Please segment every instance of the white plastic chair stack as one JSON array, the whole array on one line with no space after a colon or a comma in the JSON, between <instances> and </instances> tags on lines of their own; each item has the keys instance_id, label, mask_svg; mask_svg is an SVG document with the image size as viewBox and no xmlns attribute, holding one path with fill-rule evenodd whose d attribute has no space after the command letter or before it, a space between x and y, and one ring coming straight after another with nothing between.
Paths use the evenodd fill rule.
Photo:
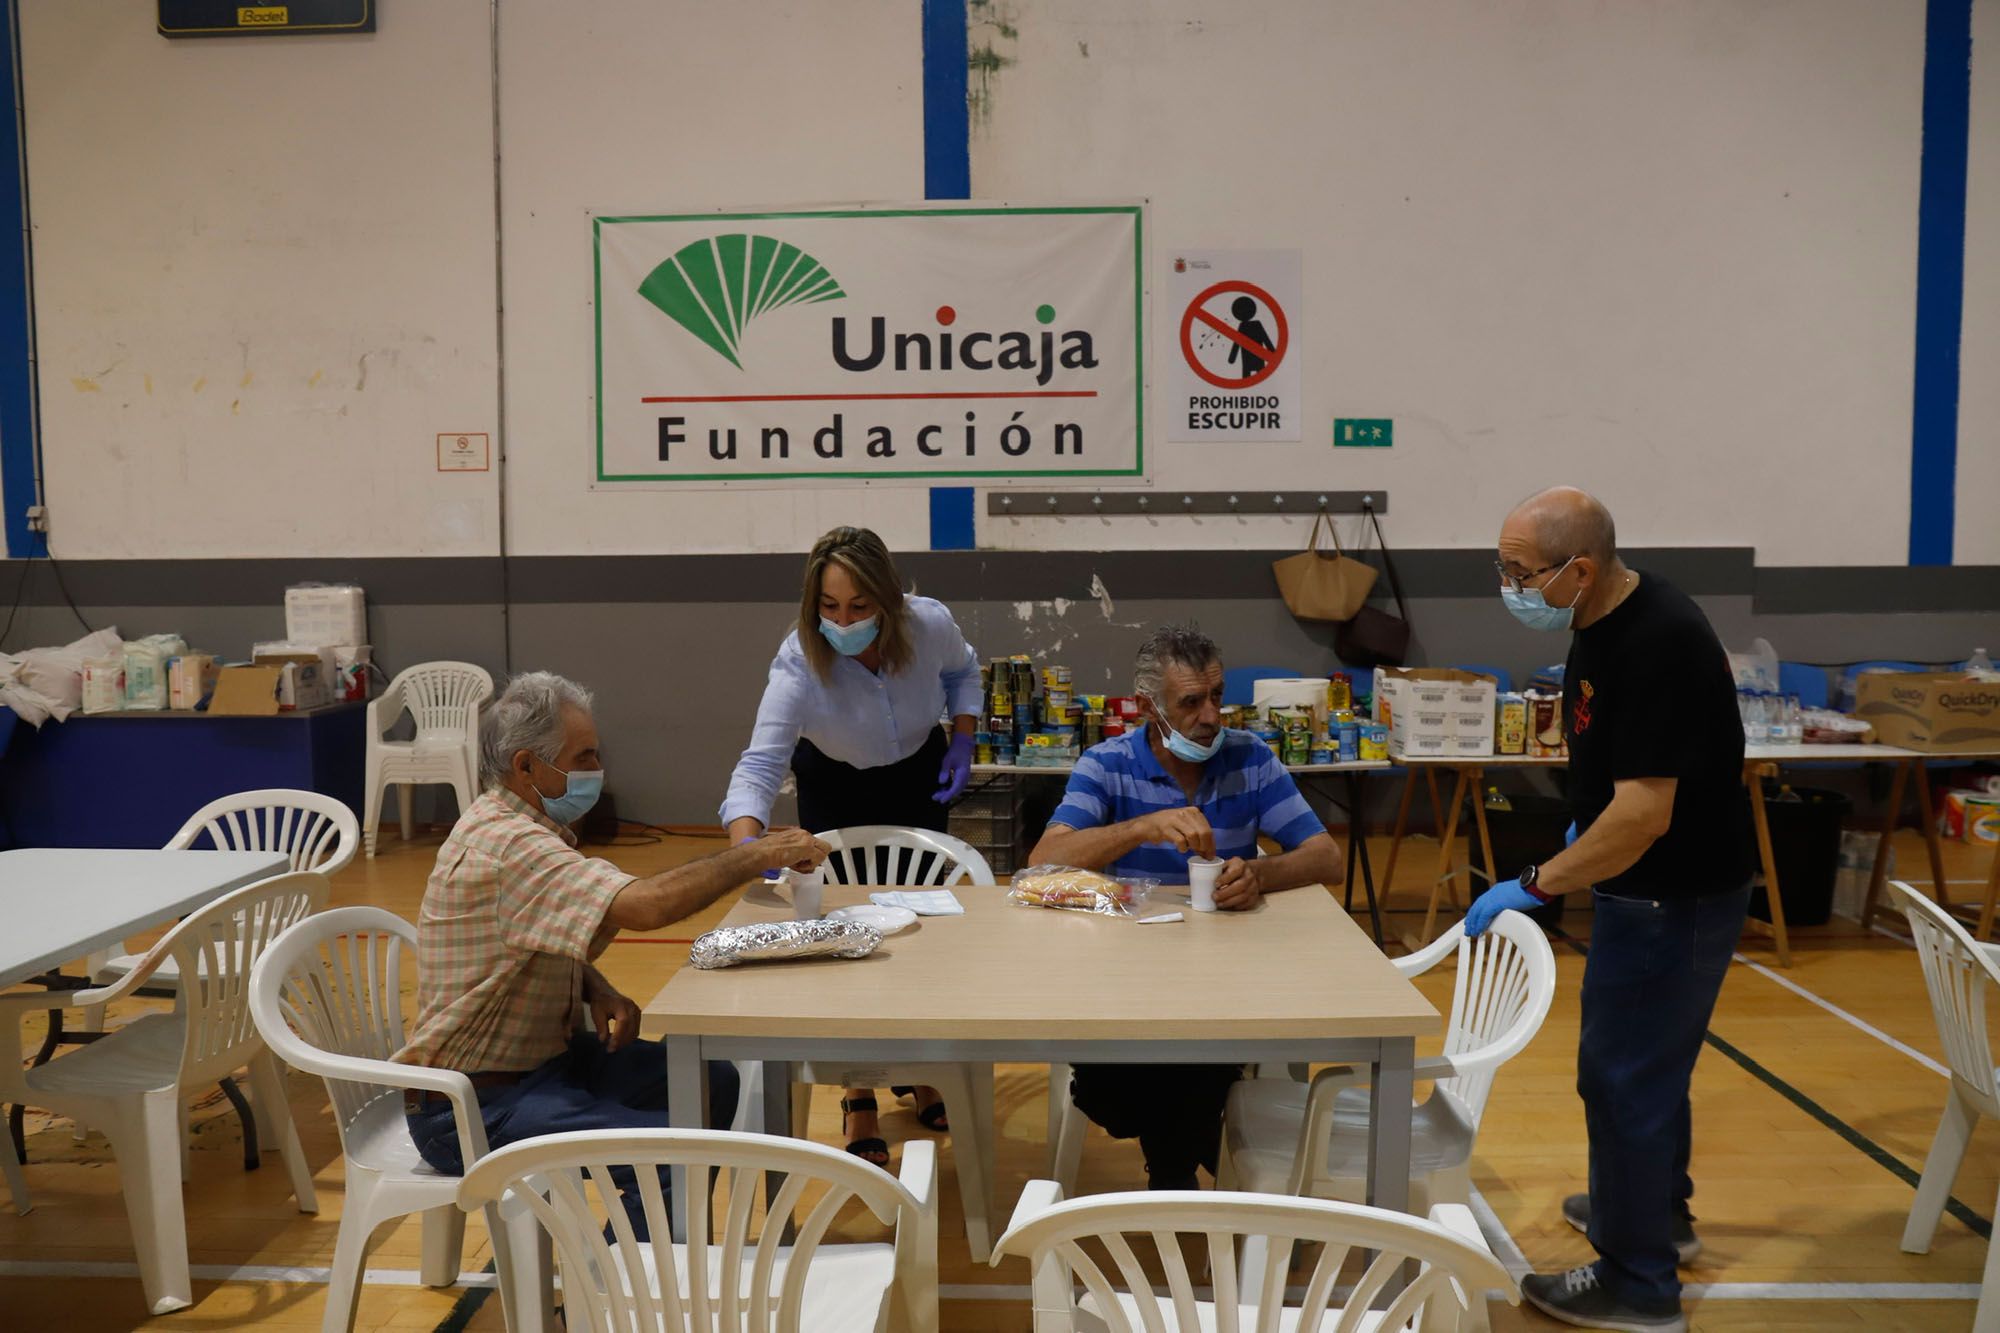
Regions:
<instances>
[{"instance_id":1,"label":"white plastic chair stack","mask_svg":"<svg viewBox=\"0 0 2000 1333\"><path fill-rule=\"evenodd\" d=\"M459 1279L465 1215L457 1206L458 1178L433 1171L418 1155L405 1124L404 1089L441 1093L452 1101L462 1161L472 1163L487 1155L487 1142L470 1079L461 1072L391 1063L390 1057L406 1043L401 1000L405 953L414 960L417 936L413 925L378 907L347 907L319 914L286 934L252 969L250 1004L259 1032L270 1049L292 1066L324 1077L345 1159L345 1193L322 1326L326 1333L343 1333L352 1328L371 1235L382 1223L414 1213L423 1213L422 1281L432 1287L450 1287ZM548 1264L536 1264L537 1232L522 1209L517 1220L495 1243L527 1246L526 1259L509 1270L530 1282L526 1290L503 1286L508 1328L548 1328L553 1318L546 1286L533 1280Z\"/></svg>"},{"instance_id":2,"label":"white plastic chair stack","mask_svg":"<svg viewBox=\"0 0 2000 1333\"><path fill-rule=\"evenodd\" d=\"M1901 1243L1903 1252L1927 1253L1973 1132L1981 1116L2000 1117L2000 1092L1986 1026L1986 1002L1989 985L2000 985L2000 967L1990 946L1981 946L1947 911L1904 882L1891 883L1908 921L1920 960L1941 1043L1952 1075L1942 1116L1926 1160ZM1989 1243L1974 1324L1975 1333L2000 1333L2000 1248Z\"/></svg>"},{"instance_id":3,"label":"white plastic chair stack","mask_svg":"<svg viewBox=\"0 0 2000 1333\"><path fill-rule=\"evenodd\" d=\"M1532 1041L1550 1010L1555 987L1555 959L1541 928L1521 913L1503 912L1481 937L1467 939L1459 922L1423 951L1391 961L1404 976L1417 977L1449 956L1458 960L1453 999L1443 1053L1416 1061L1415 1078L1434 1080L1431 1095L1413 1111L1411 1153L1412 1207L1470 1202L1469 1162L1497 1070ZM1366 1187L1369 1114L1367 1068L1335 1067L1322 1070L1308 1086L1277 1079L1246 1080L1233 1087L1225 1114L1219 1188L1359 1201ZM1262 1259L1254 1247L1245 1254L1245 1272L1256 1270Z\"/></svg>"},{"instance_id":4,"label":"white plastic chair stack","mask_svg":"<svg viewBox=\"0 0 2000 1333\"><path fill-rule=\"evenodd\" d=\"M1468 1207L1439 1204L1428 1220L1359 1205L1215 1191L1176 1191L1100 1195L1065 1203L1054 1181L1030 1182L994 1257L1026 1257L1033 1269L1034 1333L1073 1333L1080 1329L1118 1333L1260 1333L1327 1329L1340 1333L1453 1330L1483 1325L1486 1291L1497 1288L1515 1305L1519 1289L1482 1240ZM1297 1245L1322 1245L1298 1306L1286 1308L1286 1264L1274 1264L1258 1279L1237 1270L1235 1246L1253 1240L1282 1255ZM1212 1288L1204 1299L1183 1250L1205 1251ZM1407 1260L1420 1264L1415 1280L1374 1311ZM1360 1274L1345 1293L1338 1286L1349 1257L1361 1257ZM1165 1294L1156 1291L1156 1276L1164 1278Z\"/></svg>"},{"instance_id":5,"label":"white plastic chair stack","mask_svg":"<svg viewBox=\"0 0 2000 1333\"><path fill-rule=\"evenodd\" d=\"M991 1208L995 1142L993 1067L989 1064L846 1065L819 1060L795 1066L792 1105L793 1134L804 1138L812 1086L885 1088L894 1085L927 1085L937 1087L947 1108L967 1239L974 1261L983 1261L991 1248ZM981 853L957 838L930 831L888 826L858 826L816 834L831 850L826 865L849 884L863 884L994 887L997 880Z\"/></svg>"},{"instance_id":6,"label":"white plastic chair stack","mask_svg":"<svg viewBox=\"0 0 2000 1333\"><path fill-rule=\"evenodd\" d=\"M316 871L277 876L232 892L183 920L116 985L88 990L0 996L0 1013L18 1027L23 1013L75 1005L100 1005L120 1000L148 982L157 963L171 957L183 979L174 1013L148 1013L72 1054L22 1072L19 1060L0 1059L0 1099L48 1108L104 1129L117 1160L147 1306L156 1315L192 1304L181 1183L190 1165L186 1134L190 1094L249 1065L259 1139L283 1155L300 1212L318 1211L311 1171L303 1157L278 1064L255 1032L248 1001L250 970L282 932L325 905L328 881Z\"/></svg>"},{"instance_id":7,"label":"white plastic chair stack","mask_svg":"<svg viewBox=\"0 0 2000 1333\"><path fill-rule=\"evenodd\" d=\"M560 1267L566 1320L572 1333L699 1329L753 1330L757 1333L871 1333L887 1330L932 1333L938 1328L936 1166L933 1144L912 1142L905 1151L900 1179L829 1146L721 1130L582 1131L534 1138L497 1150L469 1169L458 1193L463 1209L488 1208L508 1196L523 1202L552 1240ZM701 1194L688 1209L686 1243L669 1243L670 1205L657 1168L684 1167L687 1182L705 1182L716 1172L716 1195ZM825 1244L836 1215L854 1199L894 1232L893 1243ZM610 1173L614 1165L634 1168L651 1241L639 1242ZM725 1201L719 1226L712 1219L716 1196ZM796 1239L785 1243L786 1222L796 1222ZM504 1284L508 1259L498 1260Z\"/></svg>"},{"instance_id":8,"label":"white plastic chair stack","mask_svg":"<svg viewBox=\"0 0 2000 1333\"><path fill-rule=\"evenodd\" d=\"M447 784L454 789L461 815L474 799L478 784L478 710L494 691L491 676L482 668L470 663L443 661L415 665L396 675L383 695L369 704L367 729L366 794L363 828L368 857L376 855L383 787L397 784L401 832L406 841L413 837L412 785ZM412 715L416 730L412 741L391 741L384 738L406 710Z\"/></svg>"}]
</instances>

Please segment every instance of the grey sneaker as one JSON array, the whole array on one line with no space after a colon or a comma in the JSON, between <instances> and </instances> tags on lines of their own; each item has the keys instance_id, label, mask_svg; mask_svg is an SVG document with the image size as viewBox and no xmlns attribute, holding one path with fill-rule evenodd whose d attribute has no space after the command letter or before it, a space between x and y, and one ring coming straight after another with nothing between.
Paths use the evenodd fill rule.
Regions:
<instances>
[{"instance_id":1,"label":"grey sneaker","mask_svg":"<svg viewBox=\"0 0 2000 1333\"><path fill-rule=\"evenodd\" d=\"M1690 1264L1701 1252L1704 1246L1692 1227L1693 1217L1683 1211L1675 1218L1673 1236L1678 1262L1682 1265ZM1590 1217L1589 1197L1586 1192L1567 1196L1562 1205L1563 1219L1575 1229L1587 1234Z\"/></svg>"},{"instance_id":2,"label":"grey sneaker","mask_svg":"<svg viewBox=\"0 0 2000 1333\"><path fill-rule=\"evenodd\" d=\"M1685 1333L1686 1323L1678 1309L1652 1314L1623 1304L1601 1285L1594 1263L1553 1275L1530 1274L1521 1280L1522 1295L1534 1308L1555 1319L1578 1327L1627 1333Z\"/></svg>"}]
</instances>

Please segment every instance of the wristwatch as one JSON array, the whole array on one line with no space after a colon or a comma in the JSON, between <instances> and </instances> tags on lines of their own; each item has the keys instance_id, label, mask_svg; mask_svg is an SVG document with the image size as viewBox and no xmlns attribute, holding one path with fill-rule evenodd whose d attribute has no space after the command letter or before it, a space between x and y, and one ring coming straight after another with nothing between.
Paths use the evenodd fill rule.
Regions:
<instances>
[{"instance_id":1,"label":"wristwatch","mask_svg":"<svg viewBox=\"0 0 2000 1333\"><path fill-rule=\"evenodd\" d=\"M1539 872L1539 864L1530 864L1521 871L1518 877L1518 882L1525 891L1542 903L1552 902L1552 896L1538 888Z\"/></svg>"}]
</instances>

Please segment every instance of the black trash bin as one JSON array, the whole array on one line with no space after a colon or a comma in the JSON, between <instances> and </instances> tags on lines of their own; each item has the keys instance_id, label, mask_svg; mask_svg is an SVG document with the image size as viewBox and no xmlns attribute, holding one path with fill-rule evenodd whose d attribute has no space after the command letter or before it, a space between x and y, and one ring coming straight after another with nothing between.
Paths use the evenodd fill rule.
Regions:
<instances>
[{"instance_id":1,"label":"black trash bin","mask_svg":"<svg viewBox=\"0 0 2000 1333\"><path fill-rule=\"evenodd\" d=\"M1830 918L1843 824L1853 808L1851 798L1837 791L1802 787L1776 789L1766 784L1766 807L1774 862L1788 926L1824 926ZM1750 915L1764 921L1771 920L1767 894L1760 873L1749 904Z\"/></svg>"},{"instance_id":2,"label":"black trash bin","mask_svg":"<svg viewBox=\"0 0 2000 1333\"><path fill-rule=\"evenodd\" d=\"M1509 808L1487 807L1486 814L1494 860L1493 870L1498 880L1514 879L1527 865L1544 863L1563 850L1565 834L1571 818L1566 800L1530 793L1507 796ZM1558 895L1547 905L1527 914L1544 926L1559 926L1564 898Z\"/></svg>"}]
</instances>

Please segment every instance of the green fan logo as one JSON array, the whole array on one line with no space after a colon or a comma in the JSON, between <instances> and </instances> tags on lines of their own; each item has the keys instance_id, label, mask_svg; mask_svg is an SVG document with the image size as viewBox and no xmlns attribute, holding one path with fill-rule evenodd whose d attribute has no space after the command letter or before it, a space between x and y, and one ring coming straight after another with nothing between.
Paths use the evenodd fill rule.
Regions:
<instances>
[{"instance_id":1,"label":"green fan logo","mask_svg":"<svg viewBox=\"0 0 2000 1333\"><path fill-rule=\"evenodd\" d=\"M642 296L740 370L738 351L743 330L757 315L786 306L843 299L846 294L822 264L796 247L767 236L733 233L691 243L654 268L637 289Z\"/></svg>"}]
</instances>

